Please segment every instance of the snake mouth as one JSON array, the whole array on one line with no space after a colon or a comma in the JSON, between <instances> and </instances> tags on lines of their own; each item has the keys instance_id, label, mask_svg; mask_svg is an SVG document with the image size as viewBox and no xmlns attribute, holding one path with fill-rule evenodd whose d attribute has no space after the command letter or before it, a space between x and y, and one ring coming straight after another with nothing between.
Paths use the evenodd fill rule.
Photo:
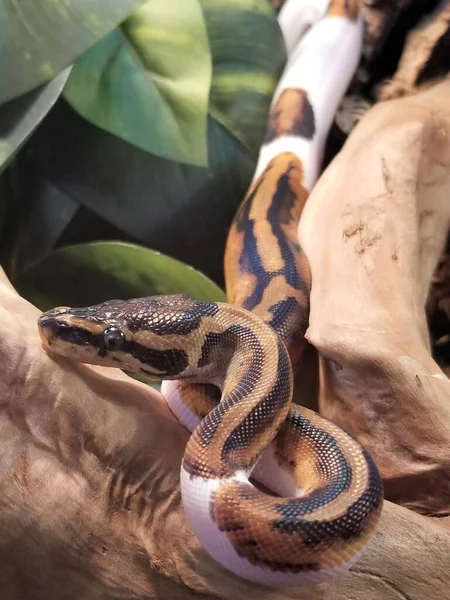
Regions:
<instances>
[{"instance_id":1,"label":"snake mouth","mask_svg":"<svg viewBox=\"0 0 450 600\"><path fill-rule=\"evenodd\" d=\"M57 334L59 329L62 324L58 321L58 317L67 313L70 307L61 306L43 313L38 319L38 329L41 339L45 346L50 346L57 338Z\"/></svg>"},{"instance_id":2,"label":"snake mouth","mask_svg":"<svg viewBox=\"0 0 450 600\"><path fill-rule=\"evenodd\" d=\"M41 339L46 346L49 347L58 342L66 342L78 346L86 346L92 343L92 333L80 327L78 327L68 321L68 316L72 315L73 311L70 307L64 307L62 306L48 311L42 314L38 319L38 328Z\"/></svg>"},{"instance_id":3,"label":"snake mouth","mask_svg":"<svg viewBox=\"0 0 450 600\"><path fill-rule=\"evenodd\" d=\"M45 317L39 317L38 326L40 336L45 345L50 346L57 342L63 341L80 346L85 346L89 344L89 340L83 331L73 327L68 324L46 315Z\"/></svg>"}]
</instances>

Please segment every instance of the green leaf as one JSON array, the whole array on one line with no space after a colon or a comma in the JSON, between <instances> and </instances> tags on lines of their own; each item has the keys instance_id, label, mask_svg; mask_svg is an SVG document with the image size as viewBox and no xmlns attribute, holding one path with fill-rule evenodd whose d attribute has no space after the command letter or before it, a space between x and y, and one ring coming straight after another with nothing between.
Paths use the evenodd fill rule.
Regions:
<instances>
[{"instance_id":1,"label":"green leaf","mask_svg":"<svg viewBox=\"0 0 450 600\"><path fill-rule=\"evenodd\" d=\"M68 67L48 83L16 99L9 101L0 107L0 174L52 107L61 93L69 75L71 67Z\"/></svg>"},{"instance_id":2,"label":"green leaf","mask_svg":"<svg viewBox=\"0 0 450 600\"><path fill-rule=\"evenodd\" d=\"M178 2L163 0L150 0L131 15L126 21L77 60L63 95L81 115L96 125L153 154L180 162L205 166L207 162L206 133L206 120L211 79L211 59L203 15L198 0L185 0Z\"/></svg>"},{"instance_id":3,"label":"green leaf","mask_svg":"<svg viewBox=\"0 0 450 600\"><path fill-rule=\"evenodd\" d=\"M253 153L257 156L264 137L271 99L285 63L286 55L282 34L273 9L266 0L200 0L206 20L213 62L213 75L210 96L209 112Z\"/></svg>"},{"instance_id":4,"label":"green leaf","mask_svg":"<svg viewBox=\"0 0 450 600\"><path fill-rule=\"evenodd\" d=\"M206 111L225 127L253 153L257 155L264 136L270 102L286 59L282 35L274 11L266 0L186 0L181 3L172 3L165 0L150 0L132 15L117 29L78 59L64 92L65 97L80 114L94 124L153 154L180 162L206 166ZM208 39L212 54L212 81Z\"/></svg>"},{"instance_id":5,"label":"green leaf","mask_svg":"<svg viewBox=\"0 0 450 600\"><path fill-rule=\"evenodd\" d=\"M202 274L190 267L167 256L140 246L117 242L97 242L66 247L56 251L13 281L19 293L43 310L59 305L67 305L84 306L114 298L126 299L160 294L185 293L204 300L213 301L225 301L225 295L218 287Z\"/></svg>"},{"instance_id":6,"label":"green leaf","mask_svg":"<svg viewBox=\"0 0 450 600\"><path fill-rule=\"evenodd\" d=\"M255 158L230 134L212 119L208 119L209 168L199 168L169 161L147 153L92 125L81 117L61 99L24 149L27 154L51 182L94 214L90 221L86 220L80 235L90 235L90 241L106 234L95 219L96 214L116 228L113 238L137 242L189 263L218 282L222 282L224 245L229 227L235 213L247 190L255 168ZM36 185L31 194L38 195L41 189ZM79 241L74 235L68 243Z\"/></svg>"},{"instance_id":7,"label":"green leaf","mask_svg":"<svg viewBox=\"0 0 450 600\"><path fill-rule=\"evenodd\" d=\"M3 0L0 12L0 104L25 93L53 78L76 59L83 52L116 26L133 10L142 4L144 0L122 0L118 1L106 0Z\"/></svg>"}]
</instances>

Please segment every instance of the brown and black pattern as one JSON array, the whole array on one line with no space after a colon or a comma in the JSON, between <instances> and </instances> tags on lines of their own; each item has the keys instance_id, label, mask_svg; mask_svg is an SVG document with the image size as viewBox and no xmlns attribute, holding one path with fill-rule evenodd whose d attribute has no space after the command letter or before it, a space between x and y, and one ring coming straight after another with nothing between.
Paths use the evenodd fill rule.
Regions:
<instances>
[{"instance_id":1,"label":"brown and black pattern","mask_svg":"<svg viewBox=\"0 0 450 600\"><path fill-rule=\"evenodd\" d=\"M314 112L313 108L306 91L300 88L286 88L281 93L270 111L266 135L264 143L267 144L278 138L286 135L302 137L309 140L313 139L316 130Z\"/></svg>"},{"instance_id":2,"label":"brown and black pattern","mask_svg":"<svg viewBox=\"0 0 450 600\"><path fill-rule=\"evenodd\" d=\"M330 16L340 16L345 17L350 20L355 21L359 14L359 5L358 0L331 0L330 6L327 14Z\"/></svg>"},{"instance_id":3,"label":"brown and black pattern","mask_svg":"<svg viewBox=\"0 0 450 600\"><path fill-rule=\"evenodd\" d=\"M74 351L79 348L80 352L79 359L94 364L104 364L109 361L110 366L116 366L114 362L126 366L130 359L140 366L139 371L149 375L158 375L162 377L174 377L186 370L189 364L189 358L185 349L173 347L167 348L150 347L133 339L130 335L126 335L116 319L110 319L112 324L107 326L102 324L99 319L86 318L87 312L83 313L81 309L75 309L75 311L66 315L59 313L56 317L49 313L44 314L40 319L40 327L48 346L57 345L60 349L65 347ZM113 349L110 345L108 334L113 330L121 334Z\"/></svg>"},{"instance_id":4,"label":"brown and black pattern","mask_svg":"<svg viewBox=\"0 0 450 600\"><path fill-rule=\"evenodd\" d=\"M373 482L338 518L332 519L312 520L305 518L311 499L310 495L290 501L292 506L284 499L278 503L274 498L263 494L243 483L229 482L220 487L211 504L211 516L221 531L225 533L239 555L255 565L275 571L290 573L296 573L330 569L348 561L363 548L372 535L380 514L382 501L379 491Z\"/></svg>"},{"instance_id":5,"label":"brown and black pattern","mask_svg":"<svg viewBox=\"0 0 450 600\"><path fill-rule=\"evenodd\" d=\"M382 484L376 467L369 455L362 449L355 453L355 444L346 434L330 423L322 429L325 420L310 411L305 416L298 407L293 407L277 438L281 435L305 436L313 440L313 447L307 449L307 461L303 464L305 457L298 445L293 460L298 461L297 468L305 470L300 479L304 485L304 496L297 498L274 498L244 484L233 482L224 484L217 492L211 505L211 515L221 531L225 533L239 555L255 565L275 571L289 573L296 573L329 569L347 562L362 549L373 534L382 508ZM365 478L359 473L358 486L355 482L352 465L355 471L365 468ZM329 427L339 434L338 441L325 430Z\"/></svg>"},{"instance_id":6,"label":"brown and black pattern","mask_svg":"<svg viewBox=\"0 0 450 600\"><path fill-rule=\"evenodd\" d=\"M279 572L296 573L329 569L349 560L362 549L373 534L382 508L383 491L379 473L371 457L349 436L332 423L309 410L293 406L275 438L276 454L282 468L290 470L304 495L299 498L274 498L242 483L226 483L219 489L211 505L211 516L230 541L240 556L247 559L251 564Z\"/></svg>"},{"instance_id":7,"label":"brown and black pattern","mask_svg":"<svg viewBox=\"0 0 450 600\"><path fill-rule=\"evenodd\" d=\"M203 338L203 329L213 319L209 327L214 327L214 319L219 309L219 304L203 302L184 295L170 295L127 300L113 300L85 308L74 308L60 307L43 314L39 320L41 336L46 345L54 351L78 361L109 366L121 366L124 370L141 372L151 376L172 379L186 372L196 360Z\"/></svg>"},{"instance_id":8,"label":"brown and black pattern","mask_svg":"<svg viewBox=\"0 0 450 600\"><path fill-rule=\"evenodd\" d=\"M322 490L310 503L311 517L318 520L336 518L343 515L347 507L363 494L370 482L376 481L371 474L364 449L356 444L350 436L328 420L303 407L292 406L289 415L281 427L275 441L275 455L280 467L290 472L298 489L302 490L303 494L311 494L318 490ZM382 485L378 480L377 486Z\"/></svg>"},{"instance_id":9,"label":"brown and black pattern","mask_svg":"<svg viewBox=\"0 0 450 600\"><path fill-rule=\"evenodd\" d=\"M193 433L187 445L183 462L183 466L190 475L208 478L218 478L229 477L237 471L250 471L262 451L273 439L286 416L291 402L293 381L291 365L284 344L269 328L257 319L261 328L259 336L249 329L245 331L243 326L234 325L231 334L239 336L240 349L230 361L223 387L222 398L218 406L209 413Z\"/></svg>"},{"instance_id":10,"label":"brown and black pattern","mask_svg":"<svg viewBox=\"0 0 450 600\"><path fill-rule=\"evenodd\" d=\"M201 383L192 383L191 381L179 380L177 387L177 391L182 401L184 406L188 408L192 414L196 415L199 420L204 419L208 413L212 410L219 404L221 397L220 389L214 385Z\"/></svg>"},{"instance_id":11,"label":"brown and black pattern","mask_svg":"<svg viewBox=\"0 0 450 600\"><path fill-rule=\"evenodd\" d=\"M291 406L293 379L288 353L279 336L255 314L231 304L206 303L182 296L174 296L109 303L83 309L60 308L43 314L39 320L41 336L54 351L70 357L73 350L80 351L79 361L113 365L116 358L121 366L135 363L135 369L147 368L185 378L188 383L207 382L211 374L221 379L222 397L218 405L208 412L189 440L182 465L190 475L205 478L228 479L241 472L249 473L263 450L275 439L276 455L281 467L288 468L305 494L299 498L274 498L246 484L224 481L212 501L210 509L212 518L227 536L239 555L256 565L277 571L296 573L330 568L348 561L369 539L377 522L382 502L382 490L378 471L367 453L338 427L310 411ZM204 404L205 412L211 408L209 397Z\"/></svg>"},{"instance_id":12,"label":"brown and black pattern","mask_svg":"<svg viewBox=\"0 0 450 600\"><path fill-rule=\"evenodd\" d=\"M304 336L308 323L309 305L310 272L308 262L297 241L297 225L308 195L302 184L303 172L301 163L293 153L287 152L279 155L269 163L266 169L255 182L241 205L230 230L225 255L225 276L229 300L257 314L277 332L286 344L295 372L306 343Z\"/></svg>"}]
</instances>

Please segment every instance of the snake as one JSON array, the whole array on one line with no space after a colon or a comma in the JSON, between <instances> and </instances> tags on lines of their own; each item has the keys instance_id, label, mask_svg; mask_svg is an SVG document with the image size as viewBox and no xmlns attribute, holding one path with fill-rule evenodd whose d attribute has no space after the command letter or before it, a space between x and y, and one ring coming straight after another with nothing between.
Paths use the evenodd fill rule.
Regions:
<instances>
[{"instance_id":1,"label":"snake","mask_svg":"<svg viewBox=\"0 0 450 600\"><path fill-rule=\"evenodd\" d=\"M207 553L224 568L246 580L272 587L313 585L330 579L353 566L375 533L383 506L383 485L375 462L361 444L335 424L309 409L293 403L294 377L302 361L309 310L309 293L312 283L307 259L297 241L297 226L309 194L319 174L326 138L336 111L359 61L363 27L356 0L303 1L287 0L278 16L289 57L272 99L265 139L261 147L254 177L229 230L225 254L226 302L207 302L181 293L103 302L89 307L56 307L41 314L37 327L46 350L77 362L116 367L163 380L161 390L173 414L191 433L183 456L180 473L182 503L189 525ZM303 18L282 18L284 12L292 17L299 5L308 6Z\"/></svg>"}]
</instances>

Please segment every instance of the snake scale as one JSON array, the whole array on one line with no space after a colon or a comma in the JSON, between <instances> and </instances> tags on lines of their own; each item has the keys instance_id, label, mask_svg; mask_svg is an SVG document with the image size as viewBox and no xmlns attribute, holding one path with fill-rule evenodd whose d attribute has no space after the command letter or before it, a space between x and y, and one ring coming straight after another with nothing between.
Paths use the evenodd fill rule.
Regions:
<instances>
[{"instance_id":1,"label":"snake scale","mask_svg":"<svg viewBox=\"0 0 450 600\"><path fill-rule=\"evenodd\" d=\"M189 524L207 552L220 564L242 578L272 586L298 586L321 582L352 566L375 531L382 507L383 491L378 469L366 451L340 428L310 410L292 404L293 376L301 362L308 320L311 279L307 261L297 241L297 227L307 196L318 176L325 140L339 103L356 68L361 50L363 27L356 0L323 1L288 0L279 15L289 57L272 102L266 135L252 184L231 226L225 252L225 276L229 303L204 302L184 295L159 296L128 300L112 300L86 308L57 307L38 318L41 337L48 350L80 362L113 366L163 379L162 390L171 409L183 425L192 431L181 466L182 501ZM265 492L248 478L268 488Z\"/></svg>"}]
</instances>

